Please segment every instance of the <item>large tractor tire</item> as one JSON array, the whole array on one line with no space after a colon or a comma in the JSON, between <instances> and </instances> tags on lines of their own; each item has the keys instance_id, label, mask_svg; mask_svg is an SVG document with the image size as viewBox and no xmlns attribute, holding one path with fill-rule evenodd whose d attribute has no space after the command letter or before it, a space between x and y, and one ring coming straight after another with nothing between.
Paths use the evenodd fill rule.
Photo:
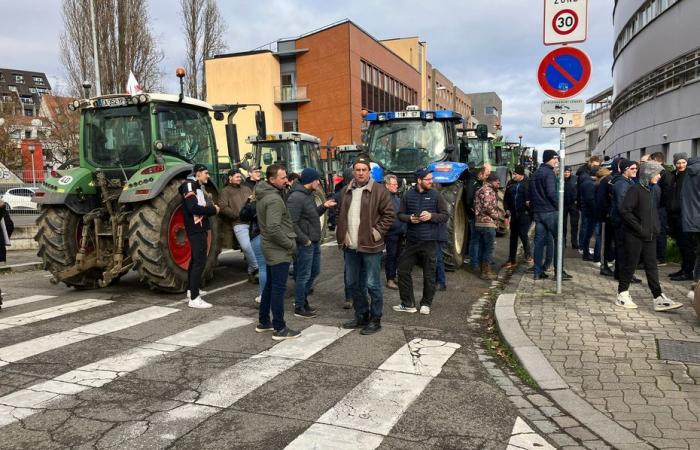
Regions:
<instances>
[{"instance_id":1,"label":"large tractor tire","mask_svg":"<svg viewBox=\"0 0 700 450\"><path fill-rule=\"evenodd\" d=\"M129 253L140 278L153 289L171 293L181 293L187 289L187 271L191 258L191 247L186 234L182 212L182 198L178 191L183 180L175 179L170 182L156 198L139 206L131 216L129 226ZM213 279L213 272L217 264L218 256L221 250L218 233L218 221L211 217L210 222L211 228L208 237L207 261L204 272L204 280Z\"/></svg>"},{"instance_id":2,"label":"large tractor tire","mask_svg":"<svg viewBox=\"0 0 700 450\"><path fill-rule=\"evenodd\" d=\"M328 229L328 210L324 214L319 217L320 221L321 229L321 237L320 241L322 244L326 237ZM317 188L314 194L314 200L317 207L324 204L326 200L326 196L322 188Z\"/></svg>"},{"instance_id":3,"label":"large tractor tire","mask_svg":"<svg viewBox=\"0 0 700 450\"><path fill-rule=\"evenodd\" d=\"M505 210L504 199L505 189L499 189L497 192L497 206L499 213L500 218L495 225L497 225L496 234L499 237L505 236L508 232L508 227L506 226L505 215Z\"/></svg>"},{"instance_id":4,"label":"large tractor tire","mask_svg":"<svg viewBox=\"0 0 700 450\"><path fill-rule=\"evenodd\" d=\"M465 204L463 197L464 193L464 187L461 181L444 188L441 192L447 204L448 208L449 218L447 223L448 241L444 243L443 248L444 261L447 268L451 270L457 270L462 266L465 253L468 247L468 222Z\"/></svg>"},{"instance_id":5,"label":"large tractor tire","mask_svg":"<svg viewBox=\"0 0 700 450\"><path fill-rule=\"evenodd\" d=\"M42 211L37 221L38 231L35 237L39 247L38 256L43 259L44 268L55 276L60 272L73 266L80 246L83 223L80 216L64 206L43 206ZM80 274L62 281L68 286L83 289L89 289L98 288L102 273L98 268L92 268Z\"/></svg>"}]
</instances>

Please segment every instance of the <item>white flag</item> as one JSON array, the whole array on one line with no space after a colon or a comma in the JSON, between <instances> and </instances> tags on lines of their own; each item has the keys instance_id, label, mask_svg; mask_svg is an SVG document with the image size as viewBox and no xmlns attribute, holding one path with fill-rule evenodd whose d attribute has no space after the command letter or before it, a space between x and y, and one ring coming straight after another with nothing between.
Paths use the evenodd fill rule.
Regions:
<instances>
[{"instance_id":1,"label":"white flag","mask_svg":"<svg viewBox=\"0 0 700 450\"><path fill-rule=\"evenodd\" d=\"M131 70L130 72L126 88L127 93L131 95L135 95L137 94L144 93L143 92L140 85L136 79L136 78Z\"/></svg>"}]
</instances>

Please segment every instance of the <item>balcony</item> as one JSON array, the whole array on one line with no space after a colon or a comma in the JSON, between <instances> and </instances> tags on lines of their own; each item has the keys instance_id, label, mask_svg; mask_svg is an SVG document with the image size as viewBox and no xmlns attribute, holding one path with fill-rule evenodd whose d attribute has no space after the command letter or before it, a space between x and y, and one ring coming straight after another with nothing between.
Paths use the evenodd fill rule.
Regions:
<instances>
[{"instance_id":1,"label":"balcony","mask_svg":"<svg viewBox=\"0 0 700 450\"><path fill-rule=\"evenodd\" d=\"M283 85L274 87L274 98L276 104L289 104L309 102L310 100L307 95L307 85Z\"/></svg>"}]
</instances>

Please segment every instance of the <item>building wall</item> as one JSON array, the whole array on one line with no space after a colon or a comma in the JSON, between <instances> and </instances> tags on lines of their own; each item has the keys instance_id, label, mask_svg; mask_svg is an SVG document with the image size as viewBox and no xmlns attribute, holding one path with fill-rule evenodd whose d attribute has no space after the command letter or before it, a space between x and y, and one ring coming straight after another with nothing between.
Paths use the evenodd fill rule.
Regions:
<instances>
[{"instance_id":1,"label":"building wall","mask_svg":"<svg viewBox=\"0 0 700 450\"><path fill-rule=\"evenodd\" d=\"M502 101L498 95L494 92L487 92L483 93L471 93L467 94L471 100L471 105L478 123L487 125L490 133L494 134L496 136L500 136L501 132L501 119L503 111L502 108ZM492 108L492 107L497 109L497 115L490 114L486 114L486 108Z\"/></svg>"},{"instance_id":2,"label":"building wall","mask_svg":"<svg viewBox=\"0 0 700 450\"><path fill-rule=\"evenodd\" d=\"M274 104L274 86L280 85L280 69L278 60L268 51L253 54L216 57L206 61L207 93L207 102L211 104L224 103L260 103L266 115L266 126L268 131L280 131L282 127L282 121L281 110ZM233 119L237 126L240 157L251 150L251 146L245 142L247 136L256 134L254 108L246 110L240 110ZM226 137L224 125L226 121L213 121L220 160L227 155Z\"/></svg>"},{"instance_id":3,"label":"building wall","mask_svg":"<svg viewBox=\"0 0 700 450\"><path fill-rule=\"evenodd\" d=\"M611 112L613 123L596 147L595 153L609 156L628 155L634 158L657 151L665 152L667 161L672 161L672 155L681 149L696 153L700 142L700 66L700 35L697 31L697 19L700 15L700 2L693 0L678 0L669 7L633 33L623 46L617 45L613 69L613 102ZM626 2L618 1L614 14L616 42L629 31L630 20L639 16L640 11L646 11L647 2L639 0Z\"/></svg>"},{"instance_id":4,"label":"building wall","mask_svg":"<svg viewBox=\"0 0 700 450\"><path fill-rule=\"evenodd\" d=\"M589 147L589 136L584 126L580 128L568 128L566 132L566 137L565 146L566 150L565 161L565 165L574 167L581 165L587 161L587 154Z\"/></svg>"},{"instance_id":5,"label":"building wall","mask_svg":"<svg viewBox=\"0 0 700 450\"><path fill-rule=\"evenodd\" d=\"M429 73L427 55L427 43L420 41L418 37L409 37L379 41L384 45L390 49L421 73L421 87L419 91L420 105L422 109L430 109L428 103L428 77Z\"/></svg>"}]
</instances>

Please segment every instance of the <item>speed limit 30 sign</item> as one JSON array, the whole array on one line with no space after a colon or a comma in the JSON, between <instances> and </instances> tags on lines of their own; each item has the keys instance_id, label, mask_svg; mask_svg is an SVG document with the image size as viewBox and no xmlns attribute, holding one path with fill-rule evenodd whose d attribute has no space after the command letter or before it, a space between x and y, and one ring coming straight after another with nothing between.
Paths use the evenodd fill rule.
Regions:
<instances>
[{"instance_id":1,"label":"speed limit 30 sign","mask_svg":"<svg viewBox=\"0 0 700 450\"><path fill-rule=\"evenodd\" d=\"M543 39L545 45L550 45L572 43L585 41L587 37L587 18L588 0L544 0L544 16Z\"/></svg>"}]
</instances>

